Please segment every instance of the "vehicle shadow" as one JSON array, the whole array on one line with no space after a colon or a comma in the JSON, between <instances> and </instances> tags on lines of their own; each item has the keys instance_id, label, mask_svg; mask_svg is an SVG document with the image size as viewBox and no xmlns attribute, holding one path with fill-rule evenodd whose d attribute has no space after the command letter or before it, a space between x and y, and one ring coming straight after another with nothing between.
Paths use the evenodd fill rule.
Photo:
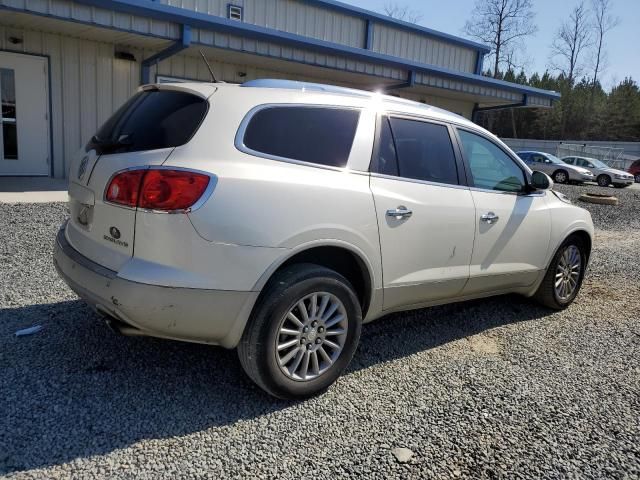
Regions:
<instances>
[{"instance_id":1,"label":"vehicle shadow","mask_svg":"<svg viewBox=\"0 0 640 480\"><path fill-rule=\"evenodd\" d=\"M145 338L127 338L112 333L92 310L80 300L0 310L0 384L4 385L0 403L4 424L0 434L0 474L60 464L81 457L105 454L145 439L174 437L261 416L290 407L292 403L271 398L252 384L242 372L235 352L209 346ZM425 309L390 316L364 327L360 347L346 375L352 372L429 349L502 325L543 317L550 313L520 297L508 296ZM35 324L42 324L44 328L31 336L15 337L14 331Z\"/></svg>"}]
</instances>

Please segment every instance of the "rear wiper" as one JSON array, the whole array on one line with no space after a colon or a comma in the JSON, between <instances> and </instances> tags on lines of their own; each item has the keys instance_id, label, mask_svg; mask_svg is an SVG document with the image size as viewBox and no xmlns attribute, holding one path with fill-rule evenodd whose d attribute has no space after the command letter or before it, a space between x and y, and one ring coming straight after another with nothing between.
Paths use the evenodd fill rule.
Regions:
<instances>
[{"instance_id":1,"label":"rear wiper","mask_svg":"<svg viewBox=\"0 0 640 480\"><path fill-rule=\"evenodd\" d=\"M105 150L110 150L130 145L133 143L132 139L130 134L123 134L118 137L118 139L103 139L94 134L91 139L89 143L90 146L95 146Z\"/></svg>"}]
</instances>

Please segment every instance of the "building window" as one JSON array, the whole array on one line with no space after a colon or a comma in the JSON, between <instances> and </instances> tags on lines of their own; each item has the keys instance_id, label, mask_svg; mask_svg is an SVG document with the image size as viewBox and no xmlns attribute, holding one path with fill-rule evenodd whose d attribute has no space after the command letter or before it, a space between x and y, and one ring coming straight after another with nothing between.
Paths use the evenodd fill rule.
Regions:
<instances>
[{"instance_id":1,"label":"building window","mask_svg":"<svg viewBox=\"0 0 640 480\"><path fill-rule=\"evenodd\" d=\"M13 69L0 68L0 92L1 110L0 121L1 125L0 140L0 145L2 145L2 154L1 158L5 160L18 160L17 130L16 100L15 85L15 73Z\"/></svg>"},{"instance_id":2,"label":"building window","mask_svg":"<svg viewBox=\"0 0 640 480\"><path fill-rule=\"evenodd\" d=\"M231 5L233 4L228 4L228 8L227 15L228 13L228 18L233 20L242 21L243 19L243 9L241 6Z\"/></svg>"}]
</instances>

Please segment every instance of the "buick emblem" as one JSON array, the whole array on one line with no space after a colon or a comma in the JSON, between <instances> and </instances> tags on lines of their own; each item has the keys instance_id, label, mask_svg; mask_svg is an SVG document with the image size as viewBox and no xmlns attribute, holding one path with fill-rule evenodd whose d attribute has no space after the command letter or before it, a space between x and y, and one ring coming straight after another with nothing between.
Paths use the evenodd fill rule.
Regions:
<instances>
[{"instance_id":1,"label":"buick emblem","mask_svg":"<svg viewBox=\"0 0 640 480\"><path fill-rule=\"evenodd\" d=\"M109 230L111 236L115 239L119 239L121 236L119 229L114 226L111 226Z\"/></svg>"},{"instance_id":2,"label":"buick emblem","mask_svg":"<svg viewBox=\"0 0 640 480\"><path fill-rule=\"evenodd\" d=\"M77 176L78 180L81 180L86 171L89 158L88 156L85 156L82 160L80 164L78 169Z\"/></svg>"}]
</instances>

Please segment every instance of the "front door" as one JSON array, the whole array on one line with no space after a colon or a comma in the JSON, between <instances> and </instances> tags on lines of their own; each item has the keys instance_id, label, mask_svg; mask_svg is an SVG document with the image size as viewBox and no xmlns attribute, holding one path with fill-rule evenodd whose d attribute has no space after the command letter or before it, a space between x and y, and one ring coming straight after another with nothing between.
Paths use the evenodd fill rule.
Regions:
<instances>
[{"instance_id":1,"label":"front door","mask_svg":"<svg viewBox=\"0 0 640 480\"><path fill-rule=\"evenodd\" d=\"M418 305L455 296L461 292L468 278L473 244L475 210L470 191L462 181L461 164L454 154L449 129L446 125L391 116L382 118L371 170L370 186L374 197L379 229L383 270L384 306L386 310L402 306Z\"/></svg>"},{"instance_id":2,"label":"front door","mask_svg":"<svg viewBox=\"0 0 640 480\"><path fill-rule=\"evenodd\" d=\"M476 208L475 241L470 269L470 278L464 290L465 296L532 285L545 265L550 239L551 220L545 197L547 192L527 193L525 173L520 164L489 138L459 128L458 136L470 175L469 182L472 187L471 191Z\"/></svg>"},{"instance_id":3,"label":"front door","mask_svg":"<svg viewBox=\"0 0 640 480\"><path fill-rule=\"evenodd\" d=\"M49 141L47 61L44 57L5 52L0 52L0 96L2 109L0 115L0 175L50 175Z\"/></svg>"}]
</instances>

